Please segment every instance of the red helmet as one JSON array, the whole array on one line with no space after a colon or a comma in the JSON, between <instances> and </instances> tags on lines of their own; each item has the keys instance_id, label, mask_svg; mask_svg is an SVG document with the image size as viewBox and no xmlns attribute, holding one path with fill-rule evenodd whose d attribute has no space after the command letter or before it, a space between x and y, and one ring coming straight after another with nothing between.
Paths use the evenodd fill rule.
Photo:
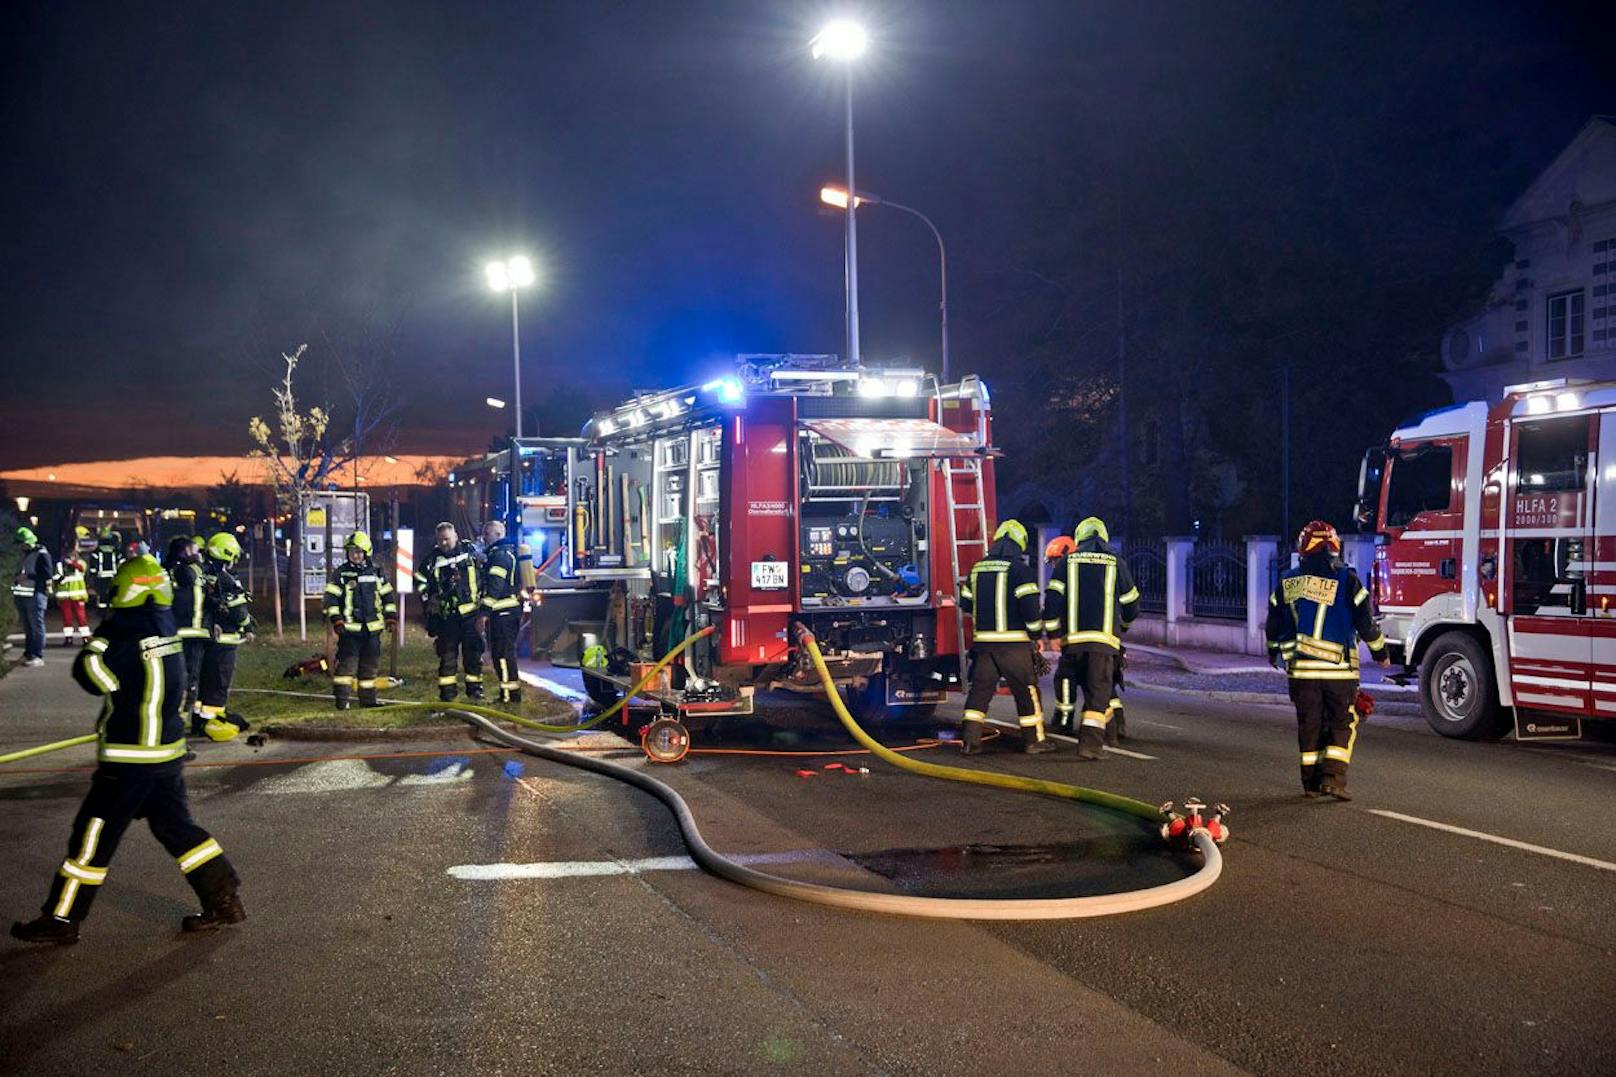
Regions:
<instances>
[{"instance_id":1,"label":"red helmet","mask_svg":"<svg viewBox=\"0 0 1616 1077\"><path fill-rule=\"evenodd\" d=\"M1066 556L1075 550L1075 542L1070 536L1060 535L1050 541L1045 548L1044 555L1046 559L1055 560Z\"/></svg>"},{"instance_id":2,"label":"red helmet","mask_svg":"<svg viewBox=\"0 0 1616 1077\"><path fill-rule=\"evenodd\" d=\"M1327 522L1320 520L1313 520L1303 527L1297 538L1297 552L1303 555L1318 551L1322 547L1332 553L1339 554L1342 550L1342 542L1335 528Z\"/></svg>"}]
</instances>

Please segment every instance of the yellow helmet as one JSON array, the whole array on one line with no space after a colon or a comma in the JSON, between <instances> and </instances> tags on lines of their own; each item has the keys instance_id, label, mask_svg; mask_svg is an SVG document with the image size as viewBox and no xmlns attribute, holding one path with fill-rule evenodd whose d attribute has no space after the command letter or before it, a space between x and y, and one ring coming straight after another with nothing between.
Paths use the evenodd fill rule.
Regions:
<instances>
[{"instance_id":1,"label":"yellow helmet","mask_svg":"<svg viewBox=\"0 0 1616 1077\"><path fill-rule=\"evenodd\" d=\"M368 556L373 553L373 545L369 535L362 531L355 531L345 541L344 545L345 549L358 549Z\"/></svg>"},{"instance_id":2,"label":"yellow helmet","mask_svg":"<svg viewBox=\"0 0 1616 1077\"><path fill-rule=\"evenodd\" d=\"M1028 534L1025 526L1015 519L1010 519L1001 523L994 534L994 541L997 542L1007 537L1013 540L1024 552L1027 548Z\"/></svg>"},{"instance_id":3,"label":"yellow helmet","mask_svg":"<svg viewBox=\"0 0 1616 1077\"><path fill-rule=\"evenodd\" d=\"M1109 543L1109 534L1105 523L1097 517L1090 516L1078 523L1074 532L1074 539L1080 543L1087 539L1096 537L1103 543Z\"/></svg>"},{"instance_id":4,"label":"yellow helmet","mask_svg":"<svg viewBox=\"0 0 1616 1077\"><path fill-rule=\"evenodd\" d=\"M113 591L110 604L115 609L134 608L150 602L160 607L172 606L173 597L172 580L157 560L149 555L141 555L126 560L118 569L113 579Z\"/></svg>"},{"instance_id":5,"label":"yellow helmet","mask_svg":"<svg viewBox=\"0 0 1616 1077\"><path fill-rule=\"evenodd\" d=\"M215 560L228 564L234 563L240 556L242 551L239 543L235 537L228 532L219 532L208 539L206 548L209 556Z\"/></svg>"}]
</instances>

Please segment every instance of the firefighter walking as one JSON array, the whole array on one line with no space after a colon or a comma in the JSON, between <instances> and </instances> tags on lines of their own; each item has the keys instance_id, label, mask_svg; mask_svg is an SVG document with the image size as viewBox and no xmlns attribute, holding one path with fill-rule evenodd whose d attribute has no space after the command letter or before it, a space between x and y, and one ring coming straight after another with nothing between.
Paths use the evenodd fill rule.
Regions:
<instances>
[{"instance_id":1,"label":"firefighter walking","mask_svg":"<svg viewBox=\"0 0 1616 1077\"><path fill-rule=\"evenodd\" d=\"M522 608L521 591L521 563L525 556L514 541L507 538L504 523L489 520L483 527L486 562L486 588L481 601L486 614L489 653L499 685L499 698L502 703L518 704L522 700L517 651Z\"/></svg>"},{"instance_id":2,"label":"firefighter walking","mask_svg":"<svg viewBox=\"0 0 1616 1077\"><path fill-rule=\"evenodd\" d=\"M180 710L184 676L180 642L174 631L171 581L157 560L145 555L125 562L117 571L109 597L110 613L76 658L72 676L87 692L105 698L98 727L98 766L72 827L65 859L52 880L39 918L11 925L11 936L26 942L63 945L78 942L79 929L104 881L122 836L133 819L145 818L154 836L172 856L202 904L201 912L182 918L182 929L195 932L241 922L246 916L238 895L239 877L217 841L191 818L181 762L186 749L184 721Z\"/></svg>"},{"instance_id":3,"label":"firefighter walking","mask_svg":"<svg viewBox=\"0 0 1616 1077\"><path fill-rule=\"evenodd\" d=\"M365 532L355 532L344 542L345 560L335 571L325 590L324 612L337 636L336 667L332 680L336 707L345 710L352 706L355 687L361 707L378 706L377 683L381 656L383 631L397 632L397 610L393 587L373 561L373 544Z\"/></svg>"},{"instance_id":4,"label":"firefighter walking","mask_svg":"<svg viewBox=\"0 0 1616 1077\"><path fill-rule=\"evenodd\" d=\"M1297 540L1298 566L1285 570L1270 597L1266 633L1270 658L1287 673L1289 693L1297 713L1301 776L1304 796L1351 800L1345 783L1360 721L1355 705L1359 684L1358 641L1365 643L1378 663L1390 664L1385 641L1373 618L1368 593L1353 569L1340 560L1342 544L1337 531L1327 522L1315 520L1302 529Z\"/></svg>"},{"instance_id":5,"label":"firefighter walking","mask_svg":"<svg viewBox=\"0 0 1616 1077\"><path fill-rule=\"evenodd\" d=\"M98 533L96 546L90 555L89 562L90 574L97 611L104 615L108 607L114 578L120 558L121 533L109 527L102 527Z\"/></svg>"},{"instance_id":6,"label":"firefighter walking","mask_svg":"<svg viewBox=\"0 0 1616 1077\"><path fill-rule=\"evenodd\" d=\"M1014 700L1023 737L1023 751L1030 754L1054 751L1055 745L1046 738L1037 676L1034 638L1041 628L1040 597L1036 574L1026 558L1027 531L1018 521L1008 520L999 526L987 556L973 566L968 582L960 589L959 608L974 619L969 683L963 714L962 732L963 754L980 753L988 708L1001 680L1007 683Z\"/></svg>"},{"instance_id":7,"label":"firefighter walking","mask_svg":"<svg viewBox=\"0 0 1616 1077\"><path fill-rule=\"evenodd\" d=\"M182 714L195 716L198 704L198 686L204 657L211 634L205 619L205 581L198 541L194 536L176 536L171 540L163 563L170 576L173 588L173 613L182 647L184 670Z\"/></svg>"},{"instance_id":8,"label":"firefighter walking","mask_svg":"<svg viewBox=\"0 0 1616 1077\"><path fill-rule=\"evenodd\" d=\"M1092 516L1080 521L1074 532L1075 545L1050 580L1045 597L1043 632L1061 645L1061 656L1055 676L1057 724L1072 729L1081 693L1081 719L1077 727L1079 759L1101 760L1112 712L1117 663L1121 652L1121 634L1137 615L1139 594L1127 565L1108 547L1109 533L1103 521Z\"/></svg>"},{"instance_id":9,"label":"firefighter walking","mask_svg":"<svg viewBox=\"0 0 1616 1077\"><path fill-rule=\"evenodd\" d=\"M247 721L228 712L228 702L236 665L238 647L254 639L254 622L249 609L249 597L231 570L242 553L235 536L221 531L207 540L204 589L205 624L208 630L198 682L198 710L192 719L191 735L226 742L250 726Z\"/></svg>"},{"instance_id":10,"label":"firefighter walking","mask_svg":"<svg viewBox=\"0 0 1616 1077\"><path fill-rule=\"evenodd\" d=\"M457 660L462 667L467 697L476 701L483 698L482 667L484 645L478 622L483 586L483 561L474 544L461 540L451 522L437 525L435 548L416 573L415 581L428 611L427 632L433 639L438 661L438 685L440 701L452 701L458 693Z\"/></svg>"}]
</instances>

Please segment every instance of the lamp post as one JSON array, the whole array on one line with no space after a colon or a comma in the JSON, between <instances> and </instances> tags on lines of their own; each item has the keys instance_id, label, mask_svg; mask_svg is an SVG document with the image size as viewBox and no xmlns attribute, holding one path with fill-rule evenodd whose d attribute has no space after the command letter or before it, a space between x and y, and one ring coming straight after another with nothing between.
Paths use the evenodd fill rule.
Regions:
<instances>
[{"instance_id":1,"label":"lamp post","mask_svg":"<svg viewBox=\"0 0 1616 1077\"><path fill-rule=\"evenodd\" d=\"M945 384L949 381L950 367L948 325L946 248L939 229L929 217L917 209L860 190L853 200L854 207L864 204L882 205L904 212L918 219L928 227L936 242L939 253L940 278L941 381ZM833 186L821 187L820 198L824 204L848 210L848 195L846 190Z\"/></svg>"},{"instance_id":2,"label":"lamp post","mask_svg":"<svg viewBox=\"0 0 1616 1077\"><path fill-rule=\"evenodd\" d=\"M519 439L522 435L522 408L518 292L523 288L534 285L536 277L532 263L527 257L518 255L502 261L489 262L486 268L487 279L492 291L510 291L512 317L515 435Z\"/></svg>"},{"instance_id":3,"label":"lamp post","mask_svg":"<svg viewBox=\"0 0 1616 1077\"><path fill-rule=\"evenodd\" d=\"M845 130L846 184L849 191L856 190L854 163L853 92L853 61L863 54L868 44L868 35L860 24L846 19L830 22L810 40L810 52L815 61L823 58L842 62L846 72L845 95ZM850 205L847 210L845 264L847 333L847 351L850 362L855 367L860 364L856 218L855 207Z\"/></svg>"}]
</instances>

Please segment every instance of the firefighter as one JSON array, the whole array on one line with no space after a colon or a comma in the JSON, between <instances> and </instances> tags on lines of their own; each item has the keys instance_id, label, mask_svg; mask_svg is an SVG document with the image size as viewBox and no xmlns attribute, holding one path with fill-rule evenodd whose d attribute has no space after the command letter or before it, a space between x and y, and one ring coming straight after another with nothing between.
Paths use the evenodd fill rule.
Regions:
<instances>
[{"instance_id":1,"label":"firefighter","mask_svg":"<svg viewBox=\"0 0 1616 1077\"><path fill-rule=\"evenodd\" d=\"M244 920L238 876L216 840L191 818L182 770L186 731L180 709L183 681L182 657L171 609L171 581L155 558L140 557L128 561L117 570L109 597L110 613L74 661L73 677L89 693L105 697L98 726L98 766L72 827L67 855L51 884L39 918L11 926L12 937L29 943L74 944L125 830L137 817L146 819L154 836L174 858L201 902L202 910L181 919L184 931L202 931Z\"/></svg>"},{"instance_id":2,"label":"firefighter","mask_svg":"<svg viewBox=\"0 0 1616 1077\"><path fill-rule=\"evenodd\" d=\"M1297 713L1302 787L1305 797L1327 796L1344 802L1351 799L1345 783L1360 720L1355 708L1360 666L1358 643L1361 638L1381 666L1390 664L1385 641L1373 619L1368 592L1352 569L1340 560L1342 545L1338 534L1331 524L1316 519L1303 528L1297 540L1298 565L1281 573L1278 585L1270 596L1266 632L1270 658L1287 673L1289 692Z\"/></svg>"},{"instance_id":3,"label":"firefighter","mask_svg":"<svg viewBox=\"0 0 1616 1077\"><path fill-rule=\"evenodd\" d=\"M1081 691L1082 711L1078 734L1080 760L1101 760L1114 697L1115 671L1121 648L1120 636L1137 615L1139 594L1127 565L1108 547L1109 536L1105 523L1097 517L1087 517L1074 530L1075 547L1049 582L1045 598L1043 631L1062 646L1055 678L1058 722L1071 729L1077 707L1076 696Z\"/></svg>"},{"instance_id":4,"label":"firefighter","mask_svg":"<svg viewBox=\"0 0 1616 1077\"><path fill-rule=\"evenodd\" d=\"M88 596L86 573L87 567L79 552L75 543L69 543L63 549L54 580L54 592L63 621L64 646L82 645L90 639L86 607Z\"/></svg>"},{"instance_id":5,"label":"firefighter","mask_svg":"<svg viewBox=\"0 0 1616 1077\"><path fill-rule=\"evenodd\" d=\"M198 682L198 710L192 719L191 736L205 735L213 741L228 741L249 727L249 722L227 710L239 645L253 642L255 625L249 607L249 597L231 570L241 553L239 542L229 532L219 532L207 540L204 569L204 623L208 630Z\"/></svg>"},{"instance_id":6,"label":"firefighter","mask_svg":"<svg viewBox=\"0 0 1616 1077\"><path fill-rule=\"evenodd\" d=\"M997 530L987 556L973 566L969 580L960 590L959 605L961 612L973 616L973 634L969 685L962 722L963 754L980 753L988 707L1001 679L1007 683L1015 702L1023 739L1023 751L1030 754L1054 751L1055 745L1046 739L1037 678L1034 638L1041 628L1039 589L1036 574L1026 560L1027 530L1019 521L1007 520Z\"/></svg>"},{"instance_id":7,"label":"firefighter","mask_svg":"<svg viewBox=\"0 0 1616 1077\"><path fill-rule=\"evenodd\" d=\"M1059 535L1047 543L1044 552L1046 578L1053 579L1064 574L1065 557L1075 550L1075 541L1070 535ZM1075 698L1076 688L1069 682L1069 675L1062 672L1064 667L1057 665L1053 683L1056 700ZM1052 731L1070 733L1076 732L1071 726L1071 712L1063 713L1058 706L1049 725Z\"/></svg>"},{"instance_id":8,"label":"firefighter","mask_svg":"<svg viewBox=\"0 0 1616 1077\"><path fill-rule=\"evenodd\" d=\"M51 582L55 572L55 565L48 550L29 527L21 526L16 529L15 538L22 551L11 587L15 607L24 631L24 646L23 665L30 667L43 666L46 641L45 613L49 602Z\"/></svg>"},{"instance_id":9,"label":"firefighter","mask_svg":"<svg viewBox=\"0 0 1616 1077\"><path fill-rule=\"evenodd\" d=\"M205 578L198 541L195 536L181 535L170 540L163 564L169 574L173 587L173 610L185 668L183 713L198 722L198 686L205 653L211 633L206 621Z\"/></svg>"},{"instance_id":10,"label":"firefighter","mask_svg":"<svg viewBox=\"0 0 1616 1077\"><path fill-rule=\"evenodd\" d=\"M452 524L445 521L436 527L436 547L418 570L415 581L428 611L427 631L434 641L438 662L438 684L440 701L451 701L457 696L457 655L463 667L466 695L476 701L483 697L482 673L483 641L478 622L483 582L482 559L474 544L461 540Z\"/></svg>"},{"instance_id":11,"label":"firefighter","mask_svg":"<svg viewBox=\"0 0 1616 1077\"><path fill-rule=\"evenodd\" d=\"M487 617L488 649L499 684L499 697L502 703L519 705L522 699L517 654L522 605L520 594L520 563L523 556L515 542L507 538L504 524L495 519L484 524L483 535L485 547L487 583L481 601Z\"/></svg>"},{"instance_id":12,"label":"firefighter","mask_svg":"<svg viewBox=\"0 0 1616 1077\"><path fill-rule=\"evenodd\" d=\"M360 706L378 707L377 682L382 646L382 631L397 631L397 610L393 586L373 562L373 544L365 532L355 532L344 542L345 562L338 567L325 589L324 612L337 636L336 668L332 680L337 709L350 709L356 685Z\"/></svg>"},{"instance_id":13,"label":"firefighter","mask_svg":"<svg viewBox=\"0 0 1616 1077\"><path fill-rule=\"evenodd\" d=\"M98 533L96 547L91 553L89 561L97 611L103 616L107 610L114 576L119 563L119 551L122 539L120 533L111 527L102 527Z\"/></svg>"}]
</instances>

